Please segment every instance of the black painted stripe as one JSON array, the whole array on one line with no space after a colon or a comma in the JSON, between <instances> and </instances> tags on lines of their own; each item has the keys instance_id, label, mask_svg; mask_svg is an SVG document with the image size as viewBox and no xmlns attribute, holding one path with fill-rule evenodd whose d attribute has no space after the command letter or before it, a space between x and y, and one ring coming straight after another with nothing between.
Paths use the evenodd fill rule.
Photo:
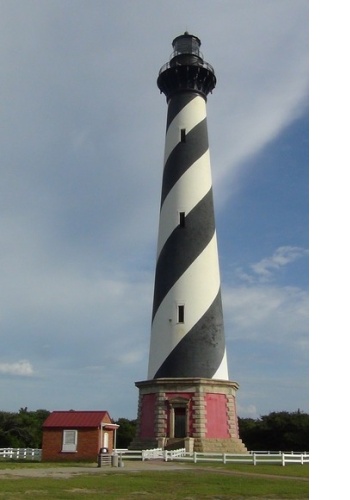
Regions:
<instances>
[{"instance_id":1,"label":"black painted stripe","mask_svg":"<svg viewBox=\"0 0 350 500\"><path fill-rule=\"evenodd\" d=\"M161 206L172 188L183 174L207 151L209 147L207 127L207 119L205 118L194 127L186 136L186 142L177 144L169 155L164 167L162 189L161 202Z\"/></svg>"},{"instance_id":2,"label":"black painted stripe","mask_svg":"<svg viewBox=\"0 0 350 500\"><path fill-rule=\"evenodd\" d=\"M166 241L159 255L156 266L154 296L153 301L153 319L159 306L164 298L171 288L187 269L202 252L211 240L215 231L215 226L212 187L208 192L185 218L185 222L184 227L177 226Z\"/></svg>"},{"instance_id":3,"label":"black painted stripe","mask_svg":"<svg viewBox=\"0 0 350 500\"><path fill-rule=\"evenodd\" d=\"M221 363L225 352L225 340L223 320L221 294L220 289L216 298L208 310L178 344L164 361L153 378L176 377L195 377L212 378L215 374Z\"/></svg>"},{"instance_id":4,"label":"black painted stripe","mask_svg":"<svg viewBox=\"0 0 350 500\"><path fill-rule=\"evenodd\" d=\"M185 106L195 98L198 96L192 92L190 93L182 93L173 97L170 101L168 105L167 120L166 129L167 131L171 123L178 113L180 113Z\"/></svg>"}]
</instances>

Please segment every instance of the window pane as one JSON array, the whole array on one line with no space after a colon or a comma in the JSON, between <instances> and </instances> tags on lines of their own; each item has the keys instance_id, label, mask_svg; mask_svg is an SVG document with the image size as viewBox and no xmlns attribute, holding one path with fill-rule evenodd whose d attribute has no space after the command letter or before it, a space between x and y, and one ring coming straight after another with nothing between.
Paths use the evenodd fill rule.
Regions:
<instances>
[{"instance_id":1,"label":"window pane","mask_svg":"<svg viewBox=\"0 0 350 500\"><path fill-rule=\"evenodd\" d=\"M184 323L184 305L179 305L178 308L178 323Z\"/></svg>"},{"instance_id":2,"label":"window pane","mask_svg":"<svg viewBox=\"0 0 350 500\"><path fill-rule=\"evenodd\" d=\"M77 440L78 434L77 430L65 430L64 429L63 434L62 452L76 452L77 448Z\"/></svg>"},{"instance_id":3,"label":"window pane","mask_svg":"<svg viewBox=\"0 0 350 500\"><path fill-rule=\"evenodd\" d=\"M180 227L185 227L185 212L179 212L179 223Z\"/></svg>"},{"instance_id":4,"label":"window pane","mask_svg":"<svg viewBox=\"0 0 350 500\"><path fill-rule=\"evenodd\" d=\"M64 432L64 444L75 444L76 442L76 431L74 430L67 430L65 431Z\"/></svg>"}]
</instances>

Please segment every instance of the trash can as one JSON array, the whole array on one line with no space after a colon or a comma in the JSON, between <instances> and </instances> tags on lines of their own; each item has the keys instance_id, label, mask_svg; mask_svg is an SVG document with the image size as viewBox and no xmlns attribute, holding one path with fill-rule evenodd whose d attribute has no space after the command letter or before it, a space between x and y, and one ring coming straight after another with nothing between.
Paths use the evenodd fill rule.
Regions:
<instances>
[{"instance_id":1,"label":"trash can","mask_svg":"<svg viewBox=\"0 0 350 500\"><path fill-rule=\"evenodd\" d=\"M118 457L118 467L122 467L120 468L124 467L123 458L122 460L123 456L122 458L122 453L120 453Z\"/></svg>"},{"instance_id":2,"label":"trash can","mask_svg":"<svg viewBox=\"0 0 350 500\"><path fill-rule=\"evenodd\" d=\"M113 453L112 456L112 467L118 467L118 455L117 453Z\"/></svg>"}]
</instances>

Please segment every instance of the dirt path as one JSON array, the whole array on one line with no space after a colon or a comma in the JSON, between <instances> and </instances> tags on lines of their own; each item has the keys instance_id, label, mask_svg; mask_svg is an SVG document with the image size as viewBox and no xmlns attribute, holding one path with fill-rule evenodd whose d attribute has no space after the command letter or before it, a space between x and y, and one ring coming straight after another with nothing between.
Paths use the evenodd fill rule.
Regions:
<instances>
[{"instance_id":1,"label":"dirt path","mask_svg":"<svg viewBox=\"0 0 350 500\"><path fill-rule=\"evenodd\" d=\"M75 475L90 474L115 474L127 472L143 471L182 470L188 468L186 464L179 464L172 462L155 461L124 461L124 467L108 467L86 466L65 466L32 468L23 466L23 468L15 467L17 468L0 469L0 479L6 477L46 477L67 478Z\"/></svg>"}]
</instances>

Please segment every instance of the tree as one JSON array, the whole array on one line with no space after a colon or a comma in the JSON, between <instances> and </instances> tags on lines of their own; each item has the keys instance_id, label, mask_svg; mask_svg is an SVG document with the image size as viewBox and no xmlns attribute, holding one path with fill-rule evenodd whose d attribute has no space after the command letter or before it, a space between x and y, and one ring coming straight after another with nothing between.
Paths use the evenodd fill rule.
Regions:
<instances>
[{"instance_id":1,"label":"tree","mask_svg":"<svg viewBox=\"0 0 350 500\"><path fill-rule=\"evenodd\" d=\"M309 415L299 411L290 413L285 411L281 412L273 412L256 420L250 419L239 419L240 437L249 450L266 451L309 451Z\"/></svg>"},{"instance_id":2,"label":"tree","mask_svg":"<svg viewBox=\"0 0 350 500\"><path fill-rule=\"evenodd\" d=\"M28 411L27 407L20 409L18 413L8 412L0 412L0 447L25 448L40 448L42 439L42 424L50 413L49 411L45 410Z\"/></svg>"},{"instance_id":3,"label":"tree","mask_svg":"<svg viewBox=\"0 0 350 500\"><path fill-rule=\"evenodd\" d=\"M120 426L117 431L116 444L117 448L128 448L128 447L132 441L136 434L137 420L131 420L124 418L120 418L115 422Z\"/></svg>"}]
</instances>

